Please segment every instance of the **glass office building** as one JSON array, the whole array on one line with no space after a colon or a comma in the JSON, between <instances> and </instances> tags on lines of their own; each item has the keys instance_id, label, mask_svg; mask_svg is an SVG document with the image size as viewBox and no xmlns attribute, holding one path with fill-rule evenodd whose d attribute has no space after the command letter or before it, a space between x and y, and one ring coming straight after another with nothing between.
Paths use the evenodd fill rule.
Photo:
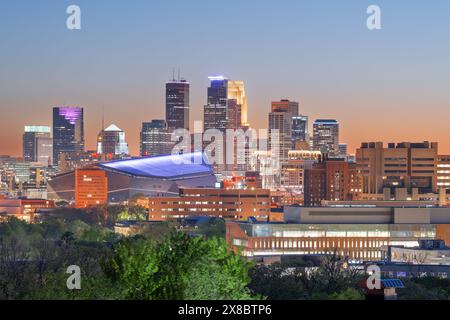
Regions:
<instances>
[{"instance_id":1,"label":"glass office building","mask_svg":"<svg viewBox=\"0 0 450 320\"><path fill-rule=\"evenodd\" d=\"M79 107L55 107L53 110L53 160L55 165L58 165L60 153L80 153L84 151L84 119L83 108Z\"/></svg>"}]
</instances>

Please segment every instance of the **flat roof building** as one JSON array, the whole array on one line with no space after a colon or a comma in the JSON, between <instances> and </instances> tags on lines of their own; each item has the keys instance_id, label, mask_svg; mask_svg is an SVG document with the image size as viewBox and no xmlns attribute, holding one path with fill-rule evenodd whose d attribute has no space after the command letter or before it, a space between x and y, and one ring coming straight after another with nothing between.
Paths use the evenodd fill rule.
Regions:
<instances>
[{"instance_id":1,"label":"flat roof building","mask_svg":"<svg viewBox=\"0 0 450 320\"><path fill-rule=\"evenodd\" d=\"M450 244L450 208L310 208L293 206L284 208L285 222L279 223L243 222L232 221L227 223L227 240L236 250L240 249L243 255L249 257L291 255L322 255L336 253L353 261L380 261L383 257L383 249L392 246L417 247L420 240L431 240L440 239Z\"/></svg>"},{"instance_id":2,"label":"flat roof building","mask_svg":"<svg viewBox=\"0 0 450 320\"><path fill-rule=\"evenodd\" d=\"M270 218L270 190L262 189L234 189L212 188L181 188L179 196L173 197L153 197L149 198L145 201L145 205L149 210L149 220L154 221L158 221L183 218L200 215L235 220L246 220L250 217L254 217L258 220L268 221Z\"/></svg>"}]
</instances>

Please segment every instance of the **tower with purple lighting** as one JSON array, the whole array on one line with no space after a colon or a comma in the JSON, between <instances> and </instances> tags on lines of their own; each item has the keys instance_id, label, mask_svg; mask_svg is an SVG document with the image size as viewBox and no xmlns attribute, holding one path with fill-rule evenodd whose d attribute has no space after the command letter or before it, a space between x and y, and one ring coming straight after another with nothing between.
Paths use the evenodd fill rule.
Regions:
<instances>
[{"instance_id":1,"label":"tower with purple lighting","mask_svg":"<svg viewBox=\"0 0 450 320\"><path fill-rule=\"evenodd\" d=\"M83 108L79 107L53 107L53 154L54 164L58 165L60 155L63 153L79 153L84 151L84 115Z\"/></svg>"}]
</instances>

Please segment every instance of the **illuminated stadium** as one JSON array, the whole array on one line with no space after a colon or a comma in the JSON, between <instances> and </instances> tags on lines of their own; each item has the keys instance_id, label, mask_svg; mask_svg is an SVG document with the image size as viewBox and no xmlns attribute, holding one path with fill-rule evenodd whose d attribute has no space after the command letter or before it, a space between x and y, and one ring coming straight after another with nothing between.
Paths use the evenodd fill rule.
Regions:
<instances>
[{"instance_id":1,"label":"illuminated stadium","mask_svg":"<svg viewBox=\"0 0 450 320\"><path fill-rule=\"evenodd\" d=\"M151 197L158 196L169 196L178 195L180 187L214 187L216 182L216 178L211 167L208 163L204 154L199 152L187 154L163 156L114 161L97 164L97 167L105 171L108 179L108 202L118 202L125 201L136 195L142 195ZM65 200L71 202L75 200L75 172L71 171L57 176L49 182L48 190L49 198L57 200Z\"/></svg>"}]
</instances>

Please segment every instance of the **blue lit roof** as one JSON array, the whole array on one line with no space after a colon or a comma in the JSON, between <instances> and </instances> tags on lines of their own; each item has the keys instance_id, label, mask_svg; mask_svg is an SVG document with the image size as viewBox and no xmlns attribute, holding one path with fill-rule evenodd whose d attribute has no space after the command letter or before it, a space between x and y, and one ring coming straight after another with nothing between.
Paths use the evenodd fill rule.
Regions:
<instances>
[{"instance_id":1,"label":"blue lit roof","mask_svg":"<svg viewBox=\"0 0 450 320\"><path fill-rule=\"evenodd\" d=\"M207 78L211 81L222 81L227 80L227 78L223 76L219 75L217 76L210 76Z\"/></svg>"},{"instance_id":2,"label":"blue lit roof","mask_svg":"<svg viewBox=\"0 0 450 320\"><path fill-rule=\"evenodd\" d=\"M151 177L166 179L172 179L187 178L193 176L200 176L209 174L213 174L211 166L207 163L206 158L200 151L196 153L192 153L177 155L159 156L126 160L121 160L103 163L99 164L100 167L111 170L134 176Z\"/></svg>"},{"instance_id":3,"label":"blue lit roof","mask_svg":"<svg viewBox=\"0 0 450 320\"><path fill-rule=\"evenodd\" d=\"M383 288L405 288L404 284L403 283L400 279L381 279L381 282L383 286Z\"/></svg>"}]
</instances>

